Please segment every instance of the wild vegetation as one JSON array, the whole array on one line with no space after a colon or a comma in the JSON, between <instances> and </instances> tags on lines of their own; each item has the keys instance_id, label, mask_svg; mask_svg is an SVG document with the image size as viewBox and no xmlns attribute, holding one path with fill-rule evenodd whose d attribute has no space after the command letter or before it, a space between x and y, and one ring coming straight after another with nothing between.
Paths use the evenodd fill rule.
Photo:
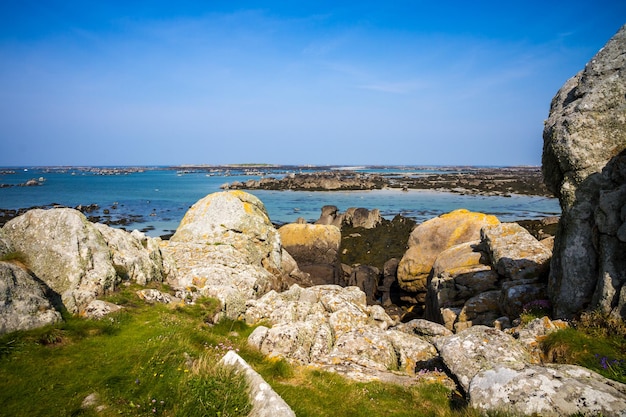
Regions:
<instances>
[{"instance_id":1,"label":"wild vegetation","mask_svg":"<svg viewBox=\"0 0 626 417\"><path fill-rule=\"evenodd\" d=\"M218 306L217 300L204 298L192 305L146 305L135 296L135 287L128 287L109 298L125 308L98 321L64 314L64 321L54 326L8 334L0 338L0 416L240 416L246 416L250 410L244 378L232 371L218 366L219 359L229 350L235 350L255 368L300 416L450 416L469 417L481 415L478 411L468 408L460 395L437 383L425 383L410 387L378 383L356 383L337 375L313 369L293 366L283 360L267 358L247 346L246 339L253 329L238 321L225 320L210 324ZM595 369L609 377L623 381L624 326L606 320L603 324L617 326L621 334L621 342L614 329L596 326L597 320L590 318L574 329L546 338L545 346L555 360L582 363L590 367L597 361ZM583 341L584 356L577 344L564 336L573 335ZM619 360L621 376L616 375L613 360ZM603 363L596 355L606 355L608 372L603 367ZM489 413L490 416L511 415L506 413ZM611 340L610 348L600 347Z\"/></svg>"}]
</instances>

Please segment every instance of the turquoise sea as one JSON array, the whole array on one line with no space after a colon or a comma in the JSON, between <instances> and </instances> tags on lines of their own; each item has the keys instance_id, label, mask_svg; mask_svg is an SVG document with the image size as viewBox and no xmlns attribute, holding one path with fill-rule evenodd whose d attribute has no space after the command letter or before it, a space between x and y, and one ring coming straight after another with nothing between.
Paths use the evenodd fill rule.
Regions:
<instances>
[{"instance_id":1,"label":"turquoise sea","mask_svg":"<svg viewBox=\"0 0 626 417\"><path fill-rule=\"evenodd\" d=\"M17 186L0 188L0 209L15 209L56 204L72 207L83 205L97 204L99 209L90 214L102 217L134 219L131 223L124 226L127 230L138 229L151 236L159 236L174 231L188 208L199 199L211 193L219 191L222 183L258 179L269 172L248 172L233 169L227 172L189 171L178 171L155 166L138 172L103 175L93 169L77 168L54 169L44 168L0 168L0 184L22 184L31 179L41 180L42 185L27 187ZM339 192L277 191L254 190L250 192L263 201L272 221L279 224L295 221L299 216L311 222L318 219L323 205L336 205L341 212L351 207L378 208L384 217L390 219L398 214L415 219L420 222L458 208L462 208L496 215L502 221L532 219L560 214L559 200L552 198L514 195L510 197L467 195L445 192L417 190L402 191L393 189ZM410 170L404 168L402 175L432 172L437 168L417 168ZM276 177L284 175L284 170L268 173ZM110 214L104 214L105 208Z\"/></svg>"}]
</instances>

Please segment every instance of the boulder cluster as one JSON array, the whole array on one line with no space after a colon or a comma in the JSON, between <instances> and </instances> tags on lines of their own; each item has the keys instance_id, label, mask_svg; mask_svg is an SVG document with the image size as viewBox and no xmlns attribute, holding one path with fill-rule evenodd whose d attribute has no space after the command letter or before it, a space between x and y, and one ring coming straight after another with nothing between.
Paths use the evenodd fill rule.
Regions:
<instances>
[{"instance_id":1,"label":"boulder cluster","mask_svg":"<svg viewBox=\"0 0 626 417\"><path fill-rule=\"evenodd\" d=\"M41 326L60 320L59 309L97 318L119 308L98 299L127 283L167 282L176 292L172 295L148 288L137 292L139 297L149 302L193 302L198 296L210 296L221 300L221 315L257 326L247 341L267 356L283 358L294 363L335 372L360 381L378 380L406 385L426 380L442 383L465 394L473 406L487 410L508 407L515 411L556 415L582 410L614 415L626 409L626 387L580 367L560 365L543 366L532 349L537 337L559 327L547 318L530 327L533 331L517 328L518 337L491 326L502 314L518 315L524 302L545 295L545 279L549 250L517 224L501 223L494 217L459 209L416 227L407 254L388 275L399 281L401 268L416 252L427 253L427 248L414 249L423 243L443 242L429 258L429 279L415 273L407 282L415 288L419 279L434 320L416 319L404 322L387 314L378 292L381 276L373 266L353 265L348 276L337 258L341 248L341 228L332 224L291 224L275 229L259 199L240 190L211 194L192 205L169 242L91 222L75 209L32 210L8 222L0 231L1 262L0 323L2 332ZM584 404L575 401L583 392L586 399ZM433 234L426 240L425 228Z\"/></svg>"}]
</instances>

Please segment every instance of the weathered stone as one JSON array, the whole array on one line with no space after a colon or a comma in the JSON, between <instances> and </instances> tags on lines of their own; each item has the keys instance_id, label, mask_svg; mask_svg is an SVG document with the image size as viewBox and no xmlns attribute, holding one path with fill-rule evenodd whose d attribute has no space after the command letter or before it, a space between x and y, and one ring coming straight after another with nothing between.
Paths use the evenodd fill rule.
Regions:
<instances>
[{"instance_id":1,"label":"weathered stone","mask_svg":"<svg viewBox=\"0 0 626 417\"><path fill-rule=\"evenodd\" d=\"M160 303L167 304L172 302L172 296L168 294L155 289L141 289L136 292L137 296L142 300L149 303Z\"/></svg>"},{"instance_id":2,"label":"weathered stone","mask_svg":"<svg viewBox=\"0 0 626 417\"><path fill-rule=\"evenodd\" d=\"M295 417L295 413L273 389L263 379L259 374L255 371L238 355L234 351L230 351L221 359L220 364L233 367L244 374L248 385L250 388L249 397L252 404L252 409L248 415L250 417Z\"/></svg>"},{"instance_id":3,"label":"weathered stone","mask_svg":"<svg viewBox=\"0 0 626 417\"><path fill-rule=\"evenodd\" d=\"M499 305L500 291L496 290L481 293L469 299L464 305L458 318L458 322L470 322L473 324L492 325L493 321L501 316Z\"/></svg>"},{"instance_id":4,"label":"weathered stone","mask_svg":"<svg viewBox=\"0 0 626 417\"><path fill-rule=\"evenodd\" d=\"M488 264L489 258L481 249L480 241L472 241L453 246L440 253L433 266L432 278L428 286L425 317L436 322L444 323L442 309L452 307L463 307L468 300L483 292L494 290L498 288L499 275Z\"/></svg>"},{"instance_id":5,"label":"weathered stone","mask_svg":"<svg viewBox=\"0 0 626 417\"><path fill-rule=\"evenodd\" d=\"M526 282L522 281L510 282L503 282L501 296L499 301L500 309L502 312L513 318L519 317L523 310L524 305L535 300L546 299L546 284L541 282L539 283L526 280L530 282Z\"/></svg>"},{"instance_id":6,"label":"weathered stone","mask_svg":"<svg viewBox=\"0 0 626 417\"><path fill-rule=\"evenodd\" d=\"M361 289L366 295L367 304L373 304L376 302L376 298L378 287L378 283L380 271L375 267L367 265L358 265L353 268L347 283L348 286L355 286Z\"/></svg>"},{"instance_id":7,"label":"weathered stone","mask_svg":"<svg viewBox=\"0 0 626 417\"><path fill-rule=\"evenodd\" d=\"M176 281L168 280L175 288L196 288L200 294L217 298L222 302L223 310L229 318L238 318L244 314L247 300L256 298L272 290L281 290L285 288L280 236L271 223L263 205L255 196L239 191L213 193L194 204L184 217L179 227L168 243L161 248L164 256L176 271Z\"/></svg>"},{"instance_id":8,"label":"weathered stone","mask_svg":"<svg viewBox=\"0 0 626 417\"><path fill-rule=\"evenodd\" d=\"M473 377L469 389L470 405L480 410L491 411L500 411L504 410L525 415L557 416L572 415L596 415L620 417L626 415L626 385L607 379L596 373L584 368L572 365L528 366L520 369L497 363L493 368L481 370Z\"/></svg>"},{"instance_id":9,"label":"weathered stone","mask_svg":"<svg viewBox=\"0 0 626 417\"><path fill-rule=\"evenodd\" d=\"M369 229L375 228L377 225L381 224L383 220L378 209L369 210L365 208L349 208L346 212L342 220L342 225L345 224L349 225L353 227L359 227Z\"/></svg>"},{"instance_id":10,"label":"weathered stone","mask_svg":"<svg viewBox=\"0 0 626 417\"><path fill-rule=\"evenodd\" d=\"M338 208L333 205L327 205L323 206L321 210L322 212L319 219L314 223L321 225L334 225L337 227L341 227L341 221L337 222L335 221L338 215Z\"/></svg>"},{"instance_id":11,"label":"weathered stone","mask_svg":"<svg viewBox=\"0 0 626 417\"><path fill-rule=\"evenodd\" d=\"M281 269L281 250L280 237L271 222L263 204L256 196L240 191L230 191L210 194L197 202L188 210L170 241L175 242L201 243L207 245L228 245L233 247L243 256L246 263L262 266L272 274L276 274Z\"/></svg>"},{"instance_id":12,"label":"weathered stone","mask_svg":"<svg viewBox=\"0 0 626 417\"><path fill-rule=\"evenodd\" d=\"M480 236L480 229L484 226L498 224L499 220L494 216L471 212L463 209L459 209L427 221L417 226L410 235L409 242L409 248L399 263L397 275L400 286L407 291L420 292L427 292L427 280L437 256L446 249L461 243L478 240Z\"/></svg>"},{"instance_id":13,"label":"weathered stone","mask_svg":"<svg viewBox=\"0 0 626 417\"><path fill-rule=\"evenodd\" d=\"M118 311L122 309L122 307L112 303L101 300L92 300L86 307L80 311L80 315L87 318L96 319L100 319L110 314Z\"/></svg>"},{"instance_id":14,"label":"weathered stone","mask_svg":"<svg viewBox=\"0 0 626 417\"><path fill-rule=\"evenodd\" d=\"M513 369L524 369L530 357L523 347L511 336L498 330L484 326L474 326L454 335L435 339L435 345L444 363L457 378L462 389L467 393L470 387L470 383L476 374L484 370L491 369L497 365L505 365Z\"/></svg>"},{"instance_id":15,"label":"weathered stone","mask_svg":"<svg viewBox=\"0 0 626 417\"><path fill-rule=\"evenodd\" d=\"M131 233L101 224L94 224L94 226L102 235L111 253L111 262L117 274L121 279L130 281L143 285L151 281L155 281L160 282L164 280L164 274L163 261L159 245L160 239L147 237L142 233L136 230Z\"/></svg>"},{"instance_id":16,"label":"weathered stone","mask_svg":"<svg viewBox=\"0 0 626 417\"><path fill-rule=\"evenodd\" d=\"M21 330L26 330L55 323L61 320L61 316L51 304L47 297L45 285L29 274L27 270L20 265L9 262L0 262L0 334Z\"/></svg>"},{"instance_id":17,"label":"weathered stone","mask_svg":"<svg viewBox=\"0 0 626 417\"><path fill-rule=\"evenodd\" d=\"M47 210L35 209L11 220L2 229L9 238L14 249L22 253L26 264L33 273L55 292L61 295L62 302L69 311L77 313L92 300L114 288L119 279L113 266L109 249L100 231L77 210L65 208Z\"/></svg>"},{"instance_id":18,"label":"weathered stone","mask_svg":"<svg viewBox=\"0 0 626 417\"><path fill-rule=\"evenodd\" d=\"M365 378L366 369L379 375L391 369L397 369L404 374L414 374L417 364L430 361L436 356L436 351L432 345L414 332L403 332L392 327L394 323L380 305L367 306L365 294L358 287L342 287L330 285L301 288L295 285L283 293L270 292L258 299L249 301L246 316L247 323L268 322L273 327L258 326L248 339L248 343L267 355L282 357L297 363L315 366L348 374L355 371L361 378Z\"/></svg>"},{"instance_id":19,"label":"weathered stone","mask_svg":"<svg viewBox=\"0 0 626 417\"><path fill-rule=\"evenodd\" d=\"M13 249L8 238L4 235L4 233L0 227L0 257L2 257L8 254L13 251Z\"/></svg>"},{"instance_id":20,"label":"weathered stone","mask_svg":"<svg viewBox=\"0 0 626 417\"><path fill-rule=\"evenodd\" d=\"M583 70L567 81L552 100L549 117L545 124L542 166L546 185L559 199L563 211L555 241L554 254L550 269L549 290L557 316L570 317L585 308L594 307L626 317L626 307L621 300L626 277L626 245L613 232L618 225L624 201L620 204L620 189L626 181L626 114L623 109L626 95L626 25L590 60Z\"/></svg>"},{"instance_id":21,"label":"weathered stone","mask_svg":"<svg viewBox=\"0 0 626 417\"><path fill-rule=\"evenodd\" d=\"M509 280L534 279L541 279L546 278L552 253L525 229L516 223L503 223L498 225L486 226L481 231L481 237L487 248L493 264L498 273Z\"/></svg>"},{"instance_id":22,"label":"weathered stone","mask_svg":"<svg viewBox=\"0 0 626 417\"><path fill-rule=\"evenodd\" d=\"M450 336L453 334L451 330L442 325L423 319L415 319L408 322L400 324L394 327L394 329L410 334L416 335L432 343L437 337Z\"/></svg>"},{"instance_id":23,"label":"weathered stone","mask_svg":"<svg viewBox=\"0 0 626 417\"><path fill-rule=\"evenodd\" d=\"M278 231L283 246L297 262L300 269L309 274L313 284L333 284L338 283L340 272L339 252L341 243L341 231L336 227L332 225L291 224L281 226Z\"/></svg>"}]
</instances>

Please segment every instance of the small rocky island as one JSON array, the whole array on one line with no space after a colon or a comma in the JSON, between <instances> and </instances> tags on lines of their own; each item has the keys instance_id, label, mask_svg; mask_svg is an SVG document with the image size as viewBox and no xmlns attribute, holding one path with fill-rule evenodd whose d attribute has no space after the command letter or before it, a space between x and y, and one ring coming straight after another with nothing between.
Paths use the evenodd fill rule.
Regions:
<instances>
[{"instance_id":1,"label":"small rocky island","mask_svg":"<svg viewBox=\"0 0 626 417\"><path fill-rule=\"evenodd\" d=\"M548 196L554 196L544 184L540 167L500 167L488 168L466 167L437 167L437 173L415 175L408 173L403 173L400 167L374 167L380 170L389 169L390 173L370 173L347 170L328 170L299 173L289 173L281 178L267 177L257 180L252 179L244 182L237 181L224 184L221 189L264 190L324 191L367 190L390 188L406 190L413 189L424 189L453 192L463 194L496 195L509 195L514 194Z\"/></svg>"}]
</instances>

